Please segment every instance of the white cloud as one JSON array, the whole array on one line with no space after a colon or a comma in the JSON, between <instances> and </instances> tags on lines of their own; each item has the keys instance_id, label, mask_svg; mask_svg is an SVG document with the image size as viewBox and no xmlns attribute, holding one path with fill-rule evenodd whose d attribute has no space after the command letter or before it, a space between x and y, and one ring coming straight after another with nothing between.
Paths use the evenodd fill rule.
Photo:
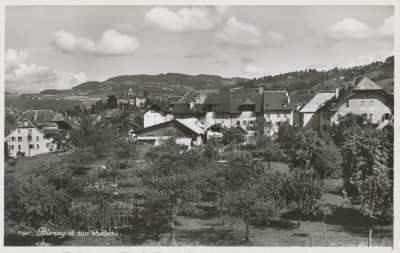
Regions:
<instances>
[{"instance_id":1,"label":"white cloud","mask_svg":"<svg viewBox=\"0 0 400 253\"><path fill-rule=\"evenodd\" d=\"M214 55L213 53L207 50L199 49L194 49L194 50L187 52L185 55L186 58L206 58L213 57Z\"/></svg>"},{"instance_id":2,"label":"white cloud","mask_svg":"<svg viewBox=\"0 0 400 253\"><path fill-rule=\"evenodd\" d=\"M262 34L260 30L254 25L238 21L235 17L230 17L221 32L217 34L217 39L222 42L232 44L250 46L259 46L262 42Z\"/></svg>"},{"instance_id":3,"label":"white cloud","mask_svg":"<svg viewBox=\"0 0 400 253\"><path fill-rule=\"evenodd\" d=\"M280 42L284 40L284 35L276 31L269 31L268 36L269 34L269 39L273 42Z\"/></svg>"},{"instance_id":4,"label":"white cloud","mask_svg":"<svg viewBox=\"0 0 400 253\"><path fill-rule=\"evenodd\" d=\"M164 7L155 7L145 13L145 23L158 26L162 30L172 32L204 31L213 29L220 21L222 12L223 13L227 10L223 7L200 7L182 8L175 12L168 9Z\"/></svg>"},{"instance_id":5,"label":"white cloud","mask_svg":"<svg viewBox=\"0 0 400 253\"><path fill-rule=\"evenodd\" d=\"M262 75L266 73L266 71L263 67L252 65L247 65L243 71L242 72L243 74L253 76L257 76Z\"/></svg>"},{"instance_id":6,"label":"white cloud","mask_svg":"<svg viewBox=\"0 0 400 253\"><path fill-rule=\"evenodd\" d=\"M77 73L73 73L52 69L48 66L42 66L34 64L27 64L22 62L28 55L26 52L9 49L6 52L5 67L5 80L6 90L20 92L37 92L46 89L63 89L70 88L87 80L85 73L81 72Z\"/></svg>"},{"instance_id":7,"label":"white cloud","mask_svg":"<svg viewBox=\"0 0 400 253\"><path fill-rule=\"evenodd\" d=\"M373 35L373 30L370 28L365 24L355 19L349 18L345 18L331 26L329 30L329 33L331 37L338 40L355 39L364 39L368 38Z\"/></svg>"},{"instance_id":8,"label":"white cloud","mask_svg":"<svg viewBox=\"0 0 400 253\"><path fill-rule=\"evenodd\" d=\"M330 37L336 40L357 40L375 38L389 38L394 36L394 16L389 16L391 17L386 18L383 23L379 28L375 29L371 28L364 23L355 19L349 18L345 18L335 24L329 28L329 33Z\"/></svg>"},{"instance_id":9,"label":"white cloud","mask_svg":"<svg viewBox=\"0 0 400 253\"><path fill-rule=\"evenodd\" d=\"M394 16L387 17L384 21L383 25L378 28L378 34L382 37L393 37L394 35Z\"/></svg>"},{"instance_id":10,"label":"white cloud","mask_svg":"<svg viewBox=\"0 0 400 253\"><path fill-rule=\"evenodd\" d=\"M114 29L110 29L105 31L101 36L100 40L96 43L89 39L89 38L77 36L71 32L63 31L58 31L53 34L53 40L52 44L55 49L67 54L78 55L107 56L118 56L129 55L135 53L141 43L135 37L120 33Z\"/></svg>"}]
</instances>

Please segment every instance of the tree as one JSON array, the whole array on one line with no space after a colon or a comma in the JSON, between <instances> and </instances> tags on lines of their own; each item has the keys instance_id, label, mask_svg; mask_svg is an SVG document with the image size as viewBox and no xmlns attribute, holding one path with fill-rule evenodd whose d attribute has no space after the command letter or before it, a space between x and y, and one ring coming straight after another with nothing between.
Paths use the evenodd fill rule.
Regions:
<instances>
[{"instance_id":1,"label":"tree","mask_svg":"<svg viewBox=\"0 0 400 253\"><path fill-rule=\"evenodd\" d=\"M252 212L260 201L259 193L260 187L260 178L262 178L264 173L263 167L255 161L249 153L245 152L238 152L240 153L232 154L228 159L228 170L226 174L226 182L228 191L226 196L228 208L232 215L242 217L245 223L245 239L246 243L249 242L250 231L249 230L249 223Z\"/></svg>"},{"instance_id":2,"label":"tree","mask_svg":"<svg viewBox=\"0 0 400 253\"><path fill-rule=\"evenodd\" d=\"M312 152L313 152L312 156L311 163L321 182L323 182L326 178L331 177L336 177L340 175L340 171L342 162L342 156L339 149L332 143L323 143L320 147L316 147Z\"/></svg>"},{"instance_id":3,"label":"tree","mask_svg":"<svg viewBox=\"0 0 400 253\"><path fill-rule=\"evenodd\" d=\"M111 95L109 96L108 97L106 107L108 109L113 109L118 107L118 103L117 99L115 95Z\"/></svg>"},{"instance_id":4,"label":"tree","mask_svg":"<svg viewBox=\"0 0 400 253\"><path fill-rule=\"evenodd\" d=\"M177 145L173 139L171 139L150 151L145 157L150 163L150 167L145 173L143 183L146 188L146 207L152 217L156 216L167 219L170 230L170 234L171 244L174 240L175 234L175 224L176 218L179 212L186 208L190 208L192 203L200 198L200 193L197 185L199 181L201 168L205 164L201 154L195 150L185 151L183 146Z\"/></svg>"},{"instance_id":5,"label":"tree","mask_svg":"<svg viewBox=\"0 0 400 253\"><path fill-rule=\"evenodd\" d=\"M286 177L283 190L286 203L292 206L296 210L298 217L298 227L302 226L301 225L301 214L308 214L313 212L313 208L321 197L323 192L323 189L318 178L316 176L311 170L305 170L300 168L290 171L288 176Z\"/></svg>"},{"instance_id":6,"label":"tree","mask_svg":"<svg viewBox=\"0 0 400 253\"><path fill-rule=\"evenodd\" d=\"M360 210L362 214L368 217L369 223L369 227L368 246L372 246L372 235L374 223L377 219L377 210L384 211L393 207L392 198L393 194L392 189L393 186L387 175L383 169L380 172L354 182L358 190L360 198L361 206Z\"/></svg>"},{"instance_id":7,"label":"tree","mask_svg":"<svg viewBox=\"0 0 400 253\"><path fill-rule=\"evenodd\" d=\"M236 127L233 127L229 128L225 128L223 129L223 133L222 144L226 146L230 144L237 144L242 143L245 141L245 137L243 133L237 128Z\"/></svg>"},{"instance_id":8,"label":"tree","mask_svg":"<svg viewBox=\"0 0 400 253\"><path fill-rule=\"evenodd\" d=\"M358 192L352 181L357 181L362 180L376 173L376 170L382 166L387 166L388 160L388 154L389 152L385 143L386 137L385 132L371 128L365 128L359 132L359 134L352 135L347 137L347 140L342 143L341 148L343 158L342 171L342 177L344 181L344 187L349 194L356 196Z\"/></svg>"},{"instance_id":9,"label":"tree","mask_svg":"<svg viewBox=\"0 0 400 253\"><path fill-rule=\"evenodd\" d=\"M314 130L309 128L305 128L295 134L295 139L293 142L292 159L291 163L292 167L297 168L302 168L307 169L311 168L312 163L313 152L316 148L320 148L324 144L324 140L319 137L318 133Z\"/></svg>"},{"instance_id":10,"label":"tree","mask_svg":"<svg viewBox=\"0 0 400 253\"><path fill-rule=\"evenodd\" d=\"M220 150L222 147L221 138L216 137L212 137L208 139L204 147L204 156L210 159L211 159L211 166L213 167L215 161L219 159L220 157Z\"/></svg>"},{"instance_id":11,"label":"tree","mask_svg":"<svg viewBox=\"0 0 400 253\"><path fill-rule=\"evenodd\" d=\"M370 124L367 124L367 119L365 115L355 114L349 113L344 116L340 119L339 124L333 126L332 133L333 139L336 144L340 146L342 143L346 141L349 136L356 135L360 134L360 133L363 129L370 128Z\"/></svg>"},{"instance_id":12,"label":"tree","mask_svg":"<svg viewBox=\"0 0 400 253\"><path fill-rule=\"evenodd\" d=\"M323 238L327 237L326 236L326 227L325 223L327 216L331 216L333 213L335 209L335 206L329 204L321 200L318 200L315 204L312 209L313 209L312 211L314 215L320 216L322 222L323 228Z\"/></svg>"},{"instance_id":13,"label":"tree","mask_svg":"<svg viewBox=\"0 0 400 253\"><path fill-rule=\"evenodd\" d=\"M272 161L276 161L280 159L280 158L284 156L279 145L273 141L271 139L269 136L260 136L257 140L255 144L256 149L252 152L255 157L260 157L264 159L268 162L268 166L267 169L269 170Z\"/></svg>"},{"instance_id":14,"label":"tree","mask_svg":"<svg viewBox=\"0 0 400 253\"><path fill-rule=\"evenodd\" d=\"M296 128L286 121L280 125L278 131L278 139L277 137L278 143L280 143L282 147L287 152L285 153L290 153L293 147L292 147L296 137L295 137L297 130Z\"/></svg>"}]
</instances>

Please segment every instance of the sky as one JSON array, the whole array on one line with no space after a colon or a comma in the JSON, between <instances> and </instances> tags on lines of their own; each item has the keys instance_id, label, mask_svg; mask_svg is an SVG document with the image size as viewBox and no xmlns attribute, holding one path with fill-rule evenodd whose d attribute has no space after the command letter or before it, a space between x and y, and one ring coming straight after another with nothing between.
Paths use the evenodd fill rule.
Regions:
<instances>
[{"instance_id":1,"label":"sky","mask_svg":"<svg viewBox=\"0 0 400 253\"><path fill-rule=\"evenodd\" d=\"M33 6L7 6L5 24L5 91L20 92L36 92L46 89L67 89L86 81L103 81L118 75L174 73L194 74L212 74L227 77L240 77L251 78L313 68L321 70L337 67L350 67L383 60L394 53L394 6Z\"/></svg>"}]
</instances>

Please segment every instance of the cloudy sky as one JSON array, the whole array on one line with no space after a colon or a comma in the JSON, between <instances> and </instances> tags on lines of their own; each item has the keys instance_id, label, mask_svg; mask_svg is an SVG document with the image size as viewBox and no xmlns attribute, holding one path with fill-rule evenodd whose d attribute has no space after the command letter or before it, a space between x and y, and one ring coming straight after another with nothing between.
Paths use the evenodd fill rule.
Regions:
<instances>
[{"instance_id":1,"label":"cloudy sky","mask_svg":"<svg viewBox=\"0 0 400 253\"><path fill-rule=\"evenodd\" d=\"M226 77L240 76L250 78L308 68L327 69L334 67L346 67L383 60L394 52L393 34L394 30L394 11L392 6L222 6L150 6L68 7L64 6L42 7L6 7L5 53L6 63L5 75L7 91L32 92L53 88L59 89L68 88L88 80L103 81L116 75L153 74L172 72L191 74L214 74Z\"/></svg>"}]
</instances>

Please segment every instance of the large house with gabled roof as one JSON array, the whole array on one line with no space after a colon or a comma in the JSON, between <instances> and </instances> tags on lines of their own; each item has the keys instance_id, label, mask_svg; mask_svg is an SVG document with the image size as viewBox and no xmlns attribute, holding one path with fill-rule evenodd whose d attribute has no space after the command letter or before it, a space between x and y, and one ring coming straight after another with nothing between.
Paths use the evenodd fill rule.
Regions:
<instances>
[{"instance_id":1,"label":"large house with gabled roof","mask_svg":"<svg viewBox=\"0 0 400 253\"><path fill-rule=\"evenodd\" d=\"M26 156L29 157L54 151L58 148L56 146L53 142L53 137L56 132L54 129L48 129L42 128L36 124L33 120L27 119L22 120L24 121L18 123L17 128L12 131L5 139L7 143L8 150L11 157L22 157Z\"/></svg>"},{"instance_id":2,"label":"large house with gabled roof","mask_svg":"<svg viewBox=\"0 0 400 253\"><path fill-rule=\"evenodd\" d=\"M325 138L330 138L332 128L334 124L338 124L341 118L342 117L349 113L365 115L369 122L378 127L389 122L392 118L394 111L394 97L386 92L384 89L367 77L363 76L354 79L350 84L346 85L337 91L338 95L329 100L318 110L320 118L320 135Z\"/></svg>"}]
</instances>

